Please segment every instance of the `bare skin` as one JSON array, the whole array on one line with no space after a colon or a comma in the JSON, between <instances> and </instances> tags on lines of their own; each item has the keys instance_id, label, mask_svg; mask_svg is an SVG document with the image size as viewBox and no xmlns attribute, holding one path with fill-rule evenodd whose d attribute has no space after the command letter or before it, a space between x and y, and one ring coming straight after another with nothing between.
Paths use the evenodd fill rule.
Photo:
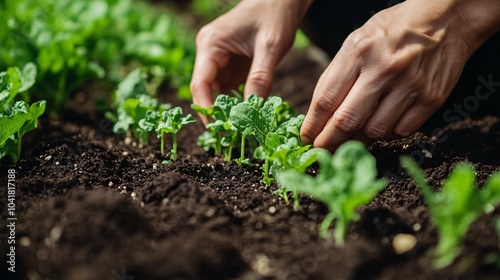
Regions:
<instances>
[{"instance_id":1,"label":"bare skin","mask_svg":"<svg viewBox=\"0 0 500 280\"><path fill-rule=\"evenodd\" d=\"M364 25L346 38L343 45L317 83L310 106L301 130L301 138L304 143L333 150L350 138L369 143L375 140L406 137L414 133L446 100L457 82L468 59L488 38L500 30L500 2L496 0L409 0L376 14ZM198 51L191 86L194 102L207 108L213 101L212 91L227 92L246 81L245 96L254 93L264 97L268 96L276 65L291 46L295 32L311 0L285 0L279 1L257 0L245 0L229 12L203 28L197 36Z\"/></svg>"}]
</instances>

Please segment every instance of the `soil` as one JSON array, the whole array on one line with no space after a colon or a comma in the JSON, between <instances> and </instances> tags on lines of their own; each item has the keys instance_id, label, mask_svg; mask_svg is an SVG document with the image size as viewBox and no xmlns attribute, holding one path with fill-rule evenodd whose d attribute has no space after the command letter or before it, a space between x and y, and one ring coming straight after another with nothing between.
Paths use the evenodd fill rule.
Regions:
<instances>
[{"instance_id":1,"label":"soil","mask_svg":"<svg viewBox=\"0 0 500 280\"><path fill-rule=\"evenodd\" d=\"M499 279L499 234L492 225L500 218L500 209L484 215L470 227L461 256L450 267L434 270L426 253L437 244L437 235L419 190L401 171L399 160L400 155L410 155L419 161L432 185L438 187L456 163L465 160L472 162L477 171L478 186L483 185L489 174L500 169L500 118L490 117L473 121L468 119L448 125L439 136L418 133L407 139L376 143L369 148L377 160L380 175L390 178L390 184L373 202L359 209L360 221L351 223L345 245L337 248L330 239L318 239L318 227L326 213L326 207L304 196L300 198L301 207L297 210L274 194L275 184L268 188L260 182L261 174L258 163L241 169L237 164L214 157L197 147L196 140L204 127L199 123L186 126L180 133L179 160L167 166L163 165L156 138L151 145L144 147L111 132L111 124L90 106L91 91L72 106L64 121L43 119L38 130L27 137L23 159L16 166L16 273L6 272L7 228L2 226L0 279L60 279L75 280L98 279L313 279ZM317 55L296 51L287 57L277 72L276 89L301 113L306 112L308 95L325 65ZM391 243L398 233L409 233L417 238L417 245L407 253L398 256ZM0 189L1 220L6 221L7 187ZM189 103L169 94L161 98L189 110ZM1 182L7 182L7 168L1 170Z\"/></svg>"}]
</instances>

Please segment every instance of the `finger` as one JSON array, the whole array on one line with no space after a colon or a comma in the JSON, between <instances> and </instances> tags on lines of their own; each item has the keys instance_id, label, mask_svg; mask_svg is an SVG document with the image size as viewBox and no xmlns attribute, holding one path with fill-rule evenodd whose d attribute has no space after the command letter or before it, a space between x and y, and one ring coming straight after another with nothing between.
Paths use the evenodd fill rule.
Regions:
<instances>
[{"instance_id":1,"label":"finger","mask_svg":"<svg viewBox=\"0 0 500 280\"><path fill-rule=\"evenodd\" d=\"M212 88L220 86L214 82L217 75L217 64L211 59L212 55L207 52L197 54L196 58L190 87L193 99L193 103L202 107L206 108L210 107L214 100L212 93Z\"/></svg>"},{"instance_id":2,"label":"finger","mask_svg":"<svg viewBox=\"0 0 500 280\"><path fill-rule=\"evenodd\" d=\"M370 144L378 140L390 138L393 138L393 128L397 122L405 112L414 102L417 95L416 92L404 93L402 94L400 91L394 90L389 94L385 95L377 105L372 113L368 118L363 127L353 138L354 139Z\"/></svg>"},{"instance_id":3,"label":"finger","mask_svg":"<svg viewBox=\"0 0 500 280\"><path fill-rule=\"evenodd\" d=\"M347 60L338 54L332 61L320 78L315 88L309 109L307 113L301 129L301 139L304 144L311 144L321 132L333 114L343 101L349 91L358 77L360 70L356 67L351 67L345 68L344 65L349 65Z\"/></svg>"},{"instance_id":4,"label":"finger","mask_svg":"<svg viewBox=\"0 0 500 280\"><path fill-rule=\"evenodd\" d=\"M341 104L327 123L324 128L316 138L314 142L314 146L327 148L332 151L334 150L358 131L362 126L365 121L374 109L380 98L382 90L381 83L370 81L367 74L362 74L356 82Z\"/></svg>"},{"instance_id":5,"label":"finger","mask_svg":"<svg viewBox=\"0 0 500 280\"><path fill-rule=\"evenodd\" d=\"M416 132L435 111L437 108L434 106L427 106L423 104L419 104L410 107L401 117L395 125L393 130L393 134L398 138L405 138L410 136Z\"/></svg>"},{"instance_id":6,"label":"finger","mask_svg":"<svg viewBox=\"0 0 500 280\"><path fill-rule=\"evenodd\" d=\"M275 68L281 56L275 42L270 39L257 41L254 56L246 82L244 95L246 100L250 94L255 94L262 97L266 97L269 95L274 75Z\"/></svg>"}]
</instances>

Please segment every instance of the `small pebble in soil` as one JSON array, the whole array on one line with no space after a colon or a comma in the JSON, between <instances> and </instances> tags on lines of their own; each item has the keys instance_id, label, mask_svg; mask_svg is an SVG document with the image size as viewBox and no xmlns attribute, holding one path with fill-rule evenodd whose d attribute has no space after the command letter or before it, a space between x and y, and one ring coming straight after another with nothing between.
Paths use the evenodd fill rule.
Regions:
<instances>
[{"instance_id":1,"label":"small pebble in soil","mask_svg":"<svg viewBox=\"0 0 500 280\"><path fill-rule=\"evenodd\" d=\"M162 201L162 205L165 206L168 204L169 200L169 198L164 198Z\"/></svg>"},{"instance_id":2,"label":"small pebble in soil","mask_svg":"<svg viewBox=\"0 0 500 280\"><path fill-rule=\"evenodd\" d=\"M132 191L131 196L133 199L134 201L136 198L136 194L137 193L133 192Z\"/></svg>"},{"instance_id":3,"label":"small pebble in soil","mask_svg":"<svg viewBox=\"0 0 500 280\"><path fill-rule=\"evenodd\" d=\"M155 164L157 163L153 164L153 170L156 170L157 168L157 164Z\"/></svg>"},{"instance_id":4,"label":"small pebble in soil","mask_svg":"<svg viewBox=\"0 0 500 280\"><path fill-rule=\"evenodd\" d=\"M61 227L57 226L56 226L51 230L50 234L50 238L55 242L58 241L62 234L62 230Z\"/></svg>"},{"instance_id":5,"label":"small pebble in soil","mask_svg":"<svg viewBox=\"0 0 500 280\"><path fill-rule=\"evenodd\" d=\"M269 263L269 260L267 256L262 254L257 254L254 262L252 262L251 266L253 270L262 275L265 276L269 275L271 271Z\"/></svg>"},{"instance_id":6,"label":"small pebble in soil","mask_svg":"<svg viewBox=\"0 0 500 280\"><path fill-rule=\"evenodd\" d=\"M123 157L124 156L127 156L129 153L126 151L122 152Z\"/></svg>"},{"instance_id":7,"label":"small pebble in soil","mask_svg":"<svg viewBox=\"0 0 500 280\"><path fill-rule=\"evenodd\" d=\"M431 153L430 152L426 150L422 150L422 152L426 158L432 158L433 157Z\"/></svg>"},{"instance_id":8,"label":"small pebble in soil","mask_svg":"<svg viewBox=\"0 0 500 280\"><path fill-rule=\"evenodd\" d=\"M272 206L270 207L269 208L269 212L272 214L276 213L276 207Z\"/></svg>"},{"instance_id":9,"label":"small pebble in soil","mask_svg":"<svg viewBox=\"0 0 500 280\"><path fill-rule=\"evenodd\" d=\"M19 243L21 246L28 247L31 245L31 241L28 237L24 236L23 238L22 236L19 240Z\"/></svg>"},{"instance_id":10,"label":"small pebble in soil","mask_svg":"<svg viewBox=\"0 0 500 280\"><path fill-rule=\"evenodd\" d=\"M208 217L213 217L213 216L215 213L215 209L211 208L209 209L205 212L205 216Z\"/></svg>"},{"instance_id":11,"label":"small pebble in soil","mask_svg":"<svg viewBox=\"0 0 500 280\"><path fill-rule=\"evenodd\" d=\"M415 223L412 227L415 232L419 231L421 228L421 224L419 223Z\"/></svg>"},{"instance_id":12,"label":"small pebble in soil","mask_svg":"<svg viewBox=\"0 0 500 280\"><path fill-rule=\"evenodd\" d=\"M197 222L197 221L196 217L193 216L189 218L188 223L189 224L196 224Z\"/></svg>"},{"instance_id":13,"label":"small pebble in soil","mask_svg":"<svg viewBox=\"0 0 500 280\"><path fill-rule=\"evenodd\" d=\"M45 161L48 161L52 159L52 156L48 155L50 156L45 157Z\"/></svg>"},{"instance_id":14,"label":"small pebble in soil","mask_svg":"<svg viewBox=\"0 0 500 280\"><path fill-rule=\"evenodd\" d=\"M54 165L60 165L60 162L58 161L54 163L56 164Z\"/></svg>"},{"instance_id":15,"label":"small pebble in soil","mask_svg":"<svg viewBox=\"0 0 500 280\"><path fill-rule=\"evenodd\" d=\"M415 236L410 234L397 234L394 238L392 244L395 251L398 255L400 255L410 251L414 248L417 242L417 240Z\"/></svg>"},{"instance_id":16,"label":"small pebble in soil","mask_svg":"<svg viewBox=\"0 0 500 280\"><path fill-rule=\"evenodd\" d=\"M113 186L113 182L111 180L108 184L109 187L112 187Z\"/></svg>"},{"instance_id":17,"label":"small pebble in soil","mask_svg":"<svg viewBox=\"0 0 500 280\"><path fill-rule=\"evenodd\" d=\"M136 142L132 142L132 146L135 147L137 147L137 143Z\"/></svg>"},{"instance_id":18,"label":"small pebble in soil","mask_svg":"<svg viewBox=\"0 0 500 280\"><path fill-rule=\"evenodd\" d=\"M131 137L127 137L126 139L125 137L124 144L129 145L132 143L132 138Z\"/></svg>"}]
</instances>

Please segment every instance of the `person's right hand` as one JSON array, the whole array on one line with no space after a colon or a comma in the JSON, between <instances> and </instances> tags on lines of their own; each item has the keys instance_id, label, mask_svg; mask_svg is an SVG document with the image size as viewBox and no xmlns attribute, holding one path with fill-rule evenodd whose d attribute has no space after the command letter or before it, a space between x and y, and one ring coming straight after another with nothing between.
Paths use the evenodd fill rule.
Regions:
<instances>
[{"instance_id":1,"label":"person's right hand","mask_svg":"<svg viewBox=\"0 0 500 280\"><path fill-rule=\"evenodd\" d=\"M245 83L245 97L255 94L266 98L269 94L276 65L292 45L296 31L301 20L312 0L282 0L278 1L260 0L243 1L230 11L202 28L196 38L197 52L193 75L190 86L194 103L202 107L210 107L213 102L212 92L228 93L232 89L237 89L239 85Z\"/></svg>"}]
</instances>

